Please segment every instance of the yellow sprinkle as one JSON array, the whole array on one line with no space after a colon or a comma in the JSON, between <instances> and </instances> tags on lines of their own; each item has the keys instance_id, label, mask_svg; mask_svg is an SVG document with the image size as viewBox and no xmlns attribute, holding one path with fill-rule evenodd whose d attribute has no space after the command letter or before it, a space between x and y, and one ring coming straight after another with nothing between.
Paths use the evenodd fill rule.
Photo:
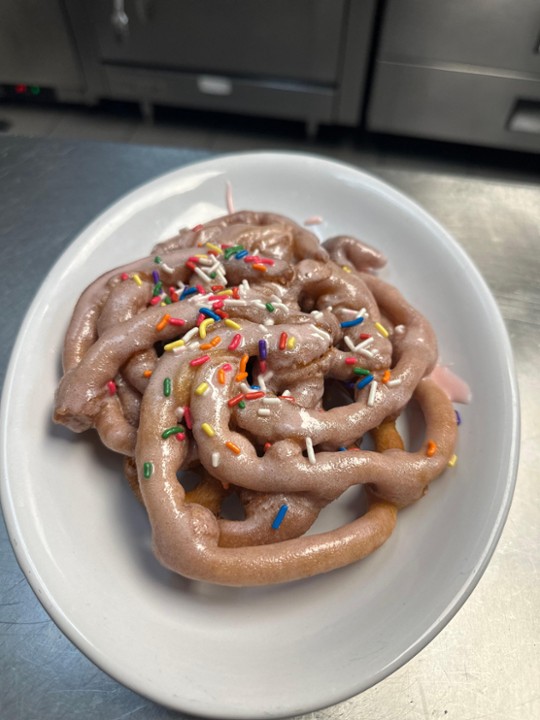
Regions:
<instances>
[{"instance_id":1,"label":"yellow sprinkle","mask_svg":"<svg viewBox=\"0 0 540 720\"><path fill-rule=\"evenodd\" d=\"M222 254L223 253L222 249L218 246L210 242L206 242L206 247L218 253L218 254Z\"/></svg>"},{"instance_id":2,"label":"yellow sprinkle","mask_svg":"<svg viewBox=\"0 0 540 720\"><path fill-rule=\"evenodd\" d=\"M233 294L233 293L232 289L227 289L218 292L217 295L225 295L229 296Z\"/></svg>"},{"instance_id":3,"label":"yellow sprinkle","mask_svg":"<svg viewBox=\"0 0 540 720\"><path fill-rule=\"evenodd\" d=\"M348 265L343 265L345 266L342 266L342 269L347 272L350 273L352 272L350 267L346 266Z\"/></svg>"},{"instance_id":4,"label":"yellow sprinkle","mask_svg":"<svg viewBox=\"0 0 540 720\"><path fill-rule=\"evenodd\" d=\"M164 301L160 303L161 308L162 307L164 307L168 304L166 303Z\"/></svg>"},{"instance_id":5,"label":"yellow sprinkle","mask_svg":"<svg viewBox=\"0 0 540 720\"><path fill-rule=\"evenodd\" d=\"M379 322L375 322L375 326L376 328L383 337L388 338L389 334L385 327L381 324Z\"/></svg>"},{"instance_id":6,"label":"yellow sprinkle","mask_svg":"<svg viewBox=\"0 0 540 720\"><path fill-rule=\"evenodd\" d=\"M207 327L215 322L213 318L208 318L202 322L201 323L199 327L199 334L202 339L206 338L207 331Z\"/></svg>"},{"instance_id":7,"label":"yellow sprinkle","mask_svg":"<svg viewBox=\"0 0 540 720\"><path fill-rule=\"evenodd\" d=\"M236 330L240 330L242 328L241 327L238 323L228 318L226 319L225 320L225 325L231 328Z\"/></svg>"},{"instance_id":8,"label":"yellow sprinkle","mask_svg":"<svg viewBox=\"0 0 540 720\"><path fill-rule=\"evenodd\" d=\"M212 426L206 422L201 424L201 429L205 432L207 436L211 437L215 436L215 432Z\"/></svg>"},{"instance_id":9,"label":"yellow sprinkle","mask_svg":"<svg viewBox=\"0 0 540 720\"><path fill-rule=\"evenodd\" d=\"M448 462L448 466L450 467L454 467L456 465L457 459L457 455L455 454L454 453Z\"/></svg>"},{"instance_id":10,"label":"yellow sprinkle","mask_svg":"<svg viewBox=\"0 0 540 720\"><path fill-rule=\"evenodd\" d=\"M296 338L293 336L292 336L288 338L287 343L287 348L293 350L296 344Z\"/></svg>"},{"instance_id":11,"label":"yellow sprinkle","mask_svg":"<svg viewBox=\"0 0 540 720\"><path fill-rule=\"evenodd\" d=\"M169 343L164 346L164 350L168 352L174 350L174 349L182 346L185 345L185 341L181 339L177 340Z\"/></svg>"},{"instance_id":12,"label":"yellow sprinkle","mask_svg":"<svg viewBox=\"0 0 540 720\"><path fill-rule=\"evenodd\" d=\"M142 281L139 275L137 274L133 274L133 279L136 283L138 286L142 286Z\"/></svg>"},{"instance_id":13,"label":"yellow sprinkle","mask_svg":"<svg viewBox=\"0 0 540 720\"><path fill-rule=\"evenodd\" d=\"M209 257L205 254L196 254L195 257L200 258L206 258Z\"/></svg>"},{"instance_id":14,"label":"yellow sprinkle","mask_svg":"<svg viewBox=\"0 0 540 720\"><path fill-rule=\"evenodd\" d=\"M195 394L200 395L202 395L208 390L209 386L207 382L202 382L195 390Z\"/></svg>"}]
</instances>

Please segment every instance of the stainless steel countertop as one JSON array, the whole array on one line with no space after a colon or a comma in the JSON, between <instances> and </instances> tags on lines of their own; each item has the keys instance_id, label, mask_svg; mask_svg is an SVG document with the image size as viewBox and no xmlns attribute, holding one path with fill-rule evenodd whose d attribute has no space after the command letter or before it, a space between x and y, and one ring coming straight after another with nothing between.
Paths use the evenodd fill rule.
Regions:
<instances>
[{"instance_id":1,"label":"stainless steel countertop","mask_svg":"<svg viewBox=\"0 0 540 720\"><path fill-rule=\"evenodd\" d=\"M509 518L490 565L468 601L437 638L399 671L363 694L331 708L303 716L303 720L370 719L526 720L540 718L540 457L538 435L540 416L540 318L540 172L538 183L468 177L463 175L396 169L382 163L363 166L418 201L451 232L477 264L499 304L513 344L521 394L522 414L521 458L517 486ZM91 143L60 142L9 137L0 140L0 305L3 309L0 331L0 378L3 382L11 348L33 292L59 255L79 230L122 194L157 175L206 156L201 152ZM2 521L0 531L0 717L12 720L100 720L185 718L189 716L162 708L126 689L99 670L66 639L44 612L17 565Z\"/></svg>"}]
</instances>

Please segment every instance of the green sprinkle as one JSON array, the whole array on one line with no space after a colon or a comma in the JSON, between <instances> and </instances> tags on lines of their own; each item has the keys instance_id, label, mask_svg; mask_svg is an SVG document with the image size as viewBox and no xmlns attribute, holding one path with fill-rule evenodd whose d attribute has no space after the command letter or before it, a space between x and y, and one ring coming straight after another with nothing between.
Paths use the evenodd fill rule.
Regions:
<instances>
[{"instance_id":1,"label":"green sprinkle","mask_svg":"<svg viewBox=\"0 0 540 720\"><path fill-rule=\"evenodd\" d=\"M213 272L209 274L209 277L213 279L215 278L217 274L216 272Z\"/></svg>"},{"instance_id":2,"label":"green sprinkle","mask_svg":"<svg viewBox=\"0 0 540 720\"><path fill-rule=\"evenodd\" d=\"M239 408L244 409L246 406L245 402L243 400L239 402L238 405Z\"/></svg>"},{"instance_id":3,"label":"green sprinkle","mask_svg":"<svg viewBox=\"0 0 540 720\"><path fill-rule=\"evenodd\" d=\"M172 304L172 301L170 297L169 296L165 296L163 300L163 301L166 305L171 304Z\"/></svg>"},{"instance_id":4,"label":"green sprinkle","mask_svg":"<svg viewBox=\"0 0 540 720\"><path fill-rule=\"evenodd\" d=\"M154 261L154 263L158 264L162 263L162 260L160 256L155 256Z\"/></svg>"},{"instance_id":5,"label":"green sprinkle","mask_svg":"<svg viewBox=\"0 0 540 720\"><path fill-rule=\"evenodd\" d=\"M353 369L354 374L358 375L362 375L365 376L370 374L370 370L363 368L359 368L357 367Z\"/></svg>"},{"instance_id":6,"label":"green sprinkle","mask_svg":"<svg viewBox=\"0 0 540 720\"><path fill-rule=\"evenodd\" d=\"M266 309L270 312L273 312L275 309L276 308L272 305L273 304L269 302L265 304Z\"/></svg>"},{"instance_id":7,"label":"green sprinkle","mask_svg":"<svg viewBox=\"0 0 540 720\"><path fill-rule=\"evenodd\" d=\"M180 433L184 433L185 432L185 428L180 425L176 425L178 426L173 426L163 431L161 437L164 439L166 439L173 435Z\"/></svg>"},{"instance_id":8,"label":"green sprinkle","mask_svg":"<svg viewBox=\"0 0 540 720\"><path fill-rule=\"evenodd\" d=\"M169 397L171 394L171 379L168 377L164 379L163 384L163 392L165 397Z\"/></svg>"},{"instance_id":9,"label":"green sprinkle","mask_svg":"<svg viewBox=\"0 0 540 720\"><path fill-rule=\"evenodd\" d=\"M158 281L154 286L153 291L153 295L154 297L158 296L161 292L162 288L162 281Z\"/></svg>"},{"instance_id":10,"label":"green sprinkle","mask_svg":"<svg viewBox=\"0 0 540 720\"><path fill-rule=\"evenodd\" d=\"M143 474L145 479L149 479L151 476L153 472L153 463L149 462L145 462L143 466Z\"/></svg>"},{"instance_id":11,"label":"green sprinkle","mask_svg":"<svg viewBox=\"0 0 540 720\"><path fill-rule=\"evenodd\" d=\"M243 246L239 245L233 247L225 249L224 255L227 260L238 252L244 250Z\"/></svg>"}]
</instances>

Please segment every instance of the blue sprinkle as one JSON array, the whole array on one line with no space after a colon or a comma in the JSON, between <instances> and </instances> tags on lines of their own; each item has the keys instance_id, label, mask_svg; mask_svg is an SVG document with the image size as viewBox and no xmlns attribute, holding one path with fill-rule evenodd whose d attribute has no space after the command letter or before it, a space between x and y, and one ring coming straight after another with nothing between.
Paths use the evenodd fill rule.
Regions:
<instances>
[{"instance_id":1,"label":"blue sprinkle","mask_svg":"<svg viewBox=\"0 0 540 720\"><path fill-rule=\"evenodd\" d=\"M458 427L460 425L461 425L462 420L461 419L460 413L456 410L455 411L456 419Z\"/></svg>"},{"instance_id":2,"label":"blue sprinkle","mask_svg":"<svg viewBox=\"0 0 540 720\"><path fill-rule=\"evenodd\" d=\"M359 317L352 320L345 321L340 323L341 328L348 328L356 326L360 324L364 321L364 317Z\"/></svg>"},{"instance_id":3,"label":"blue sprinkle","mask_svg":"<svg viewBox=\"0 0 540 720\"><path fill-rule=\"evenodd\" d=\"M337 449L340 451L346 451L346 447L342 446Z\"/></svg>"},{"instance_id":4,"label":"blue sprinkle","mask_svg":"<svg viewBox=\"0 0 540 720\"><path fill-rule=\"evenodd\" d=\"M249 254L249 251L244 249L236 253L235 256L236 259L241 259L245 257Z\"/></svg>"},{"instance_id":5,"label":"blue sprinkle","mask_svg":"<svg viewBox=\"0 0 540 720\"><path fill-rule=\"evenodd\" d=\"M254 390L261 390L261 387L257 385L251 385L251 389Z\"/></svg>"},{"instance_id":6,"label":"blue sprinkle","mask_svg":"<svg viewBox=\"0 0 540 720\"><path fill-rule=\"evenodd\" d=\"M185 298L198 292L197 288L193 287L185 287L180 296L179 300L183 300Z\"/></svg>"},{"instance_id":7,"label":"blue sprinkle","mask_svg":"<svg viewBox=\"0 0 540 720\"><path fill-rule=\"evenodd\" d=\"M288 505L282 505L279 510L272 524L272 529L277 530L280 526L283 520L288 509Z\"/></svg>"},{"instance_id":8,"label":"blue sprinkle","mask_svg":"<svg viewBox=\"0 0 540 720\"><path fill-rule=\"evenodd\" d=\"M361 389L368 385L374 378L374 376L370 374L366 376L361 380L357 383L356 388Z\"/></svg>"},{"instance_id":9,"label":"blue sprinkle","mask_svg":"<svg viewBox=\"0 0 540 720\"><path fill-rule=\"evenodd\" d=\"M153 270L152 273L153 280L156 285L160 280L159 272L155 270Z\"/></svg>"},{"instance_id":10,"label":"blue sprinkle","mask_svg":"<svg viewBox=\"0 0 540 720\"><path fill-rule=\"evenodd\" d=\"M222 318L210 309L205 307L201 307L200 309L199 307L199 312L209 318L213 319L217 322L221 320Z\"/></svg>"}]
</instances>

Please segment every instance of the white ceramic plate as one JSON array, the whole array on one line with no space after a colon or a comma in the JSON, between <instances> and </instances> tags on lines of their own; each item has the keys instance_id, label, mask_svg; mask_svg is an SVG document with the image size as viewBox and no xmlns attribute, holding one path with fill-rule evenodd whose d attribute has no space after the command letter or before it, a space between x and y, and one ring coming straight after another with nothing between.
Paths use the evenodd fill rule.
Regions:
<instances>
[{"instance_id":1,"label":"white ceramic plate","mask_svg":"<svg viewBox=\"0 0 540 720\"><path fill-rule=\"evenodd\" d=\"M2 500L10 534L19 562L41 602L66 635L100 667L124 684L162 704L191 713L220 718L273 718L306 712L344 700L378 682L412 657L442 629L474 588L494 549L508 512L516 474L519 431L518 401L509 342L498 309L482 278L456 242L422 209L386 184L351 167L304 155L252 153L213 159L168 174L132 192L103 213L66 250L39 290L16 343L4 389L2 425ZM305 581L267 588L241 589L217 587L178 578L159 566L151 554L148 521L121 477L119 458L101 449L91 432L79 437L50 423L53 394L59 375L62 338L74 303L83 288L101 272L148 253L153 243L181 226L197 224L225 212L225 181L231 182L237 207L281 212L301 222L316 213L325 219L314 231L323 237L350 232L386 252L390 264L383 274L429 317L438 331L442 359L472 386L474 403L462 410L457 466L434 483L425 499L400 514L397 531L379 551L354 566ZM347 515L346 506L328 512L317 527L326 527Z\"/></svg>"}]
</instances>

